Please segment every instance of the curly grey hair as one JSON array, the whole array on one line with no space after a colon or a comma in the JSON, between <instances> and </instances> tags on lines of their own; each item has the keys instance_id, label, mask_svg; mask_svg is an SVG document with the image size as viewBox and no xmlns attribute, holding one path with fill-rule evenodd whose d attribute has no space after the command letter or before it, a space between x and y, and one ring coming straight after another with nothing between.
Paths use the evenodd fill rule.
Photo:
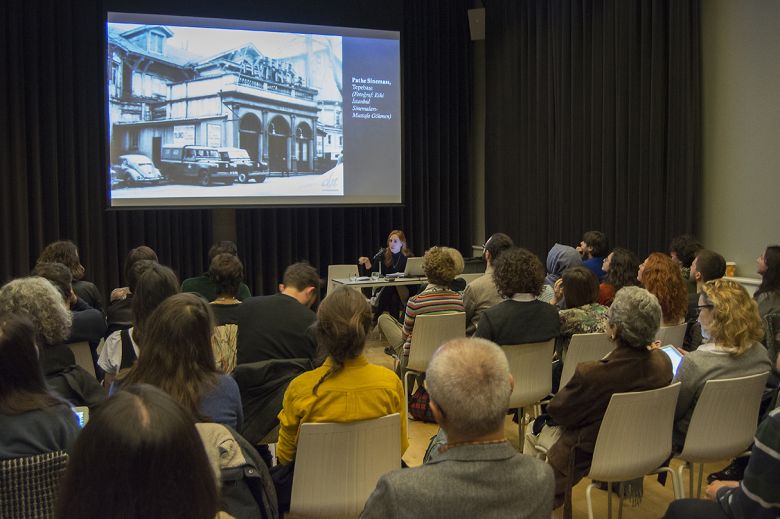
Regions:
<instances>
[{"instance_id":1,"label":"curly grey hair","mask_svg":"<svg viewBox=\"0 0 780 519\"><path fill-rule=\"evenodd\" d=\"M26 313L35 326L37 334L45 344L52 345L61 343L69 336L72 322L72 316L63 299L62 295L52 283L41 277L26 277L13 280L0 288L0 313L12 312L19 313Z\"/></svg>"},{"instance_id":2,"label":"curly grey hair","mask_svg":"<svg viewBox=\"0 0 780 519\"><path fill-rule=\"evenodd\" d=\"M616 340L624 345L638 349L646 348L655 338L659 329L661 320L661 308L656 296L643 288L631 286L618 289L609 311L608 323L616 329Z\"/></svg>"},{"instance_id":3,"label":"curly grey hair","mask_svg":"<svg viewBox=\"0 0 780 519\"><path fill-rule=\"evenodd\" d=\"M502 426L512 391L508 361L502 349L492 342L484 339L474 338L458 338L443 344L434 354L429 364L426 376L426 386L432 399L447 417L447 433L456 432L466 438L473 438L491 433Z\"/></svg>"}]
</instances>

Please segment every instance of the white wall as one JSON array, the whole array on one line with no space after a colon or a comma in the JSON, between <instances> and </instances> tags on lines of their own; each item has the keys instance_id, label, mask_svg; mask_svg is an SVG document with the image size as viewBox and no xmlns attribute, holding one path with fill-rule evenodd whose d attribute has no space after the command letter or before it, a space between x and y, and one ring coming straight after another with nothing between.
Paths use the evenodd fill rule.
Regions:
<instances>
[{"instance_id":1,"label":"white wall","mask_svg":"<svg viewBox=\"0 0 780 519\"><path fill-rule=\"evenodd\" d=\"M702 24L703 152L702 213L700 222L701 238L706 246L721 253L729 260L737 262L737 276L756 277L755 260L769 244L780 244L780 0L706 0L701 2Z\"/></svg>"}]
</instances>

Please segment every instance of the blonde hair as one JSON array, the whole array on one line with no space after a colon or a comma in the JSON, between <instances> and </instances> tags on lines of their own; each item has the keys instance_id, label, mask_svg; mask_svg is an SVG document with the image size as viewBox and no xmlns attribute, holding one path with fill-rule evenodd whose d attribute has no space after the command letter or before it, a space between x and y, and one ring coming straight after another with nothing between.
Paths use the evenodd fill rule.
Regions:
<instances>
[{"instance_id":1,"label":"blonde hair","mask_svg":"<svg viewBox=\"0 0 780 519\"><path fill-rule=\"evenodd\" d=\"M707 282L703 286L701 292L706 302L713 305L712 312L712 321L709 327L710 334L712 341L726 351L736 356L745 352L754 343L760 340L764 335L763 327L757 304L740 284L731 280L720 279Z\"/></svg>"}]
</instances>

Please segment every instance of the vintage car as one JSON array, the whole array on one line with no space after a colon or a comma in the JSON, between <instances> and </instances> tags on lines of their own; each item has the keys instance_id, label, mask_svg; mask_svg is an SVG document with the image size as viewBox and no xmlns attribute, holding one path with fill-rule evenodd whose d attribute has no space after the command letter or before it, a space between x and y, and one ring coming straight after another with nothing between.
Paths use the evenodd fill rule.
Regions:
<instances>
[{"instance_id":1,"label":"vintage car","mask_svg":"<svg viewBox=\"0 0 780 519\"><path fill-rule=\"evenodd\" d=\"M264 182L268 176L268 165L262 162L253 162L247 151L240 148L226 147L218 148L220 161L226 164L229 170L237 172L237 181L241 183L246 183L253 179L258 183Z\"/></svg>"},{"instance_id":2,"label":"vintage car","mask_svg":"<svg viewBox=\"0 0 780 519\"><path fill-rule=\"evenodd\" d=\"M111 167L112 179L112 185L117 184L158 184L165 180L159 169L155 167L151 159L144 155L136 154L128 154L119 157L119 163Z\"/></svg>"},{"instance_id":3,"label":"vintage car","mask_svg":"<svg viewBox=\"0 0 780 519\"><path fill-rule=\"evenodd\" d=\"M239 171L231 170L228 163L220 159L218 148L207 146L187 145L181 146L167 145L162 147L161 154L161 168L166 177L173 181L194 181L203 186L208 186L215 182L221 182L227 184L231 184L238 179Z\"/></svg>"}]
</instances>

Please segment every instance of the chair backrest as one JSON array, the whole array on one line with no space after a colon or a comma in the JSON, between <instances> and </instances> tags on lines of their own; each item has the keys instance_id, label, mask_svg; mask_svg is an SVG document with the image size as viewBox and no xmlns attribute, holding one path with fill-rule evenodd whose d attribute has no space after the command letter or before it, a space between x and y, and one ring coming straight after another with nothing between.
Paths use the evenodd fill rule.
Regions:
<instances>
[{"instance_id":1,"label":"chair backrest","mask_svg":"<svg viewBox=\"0 0 780 519\"><path fill-rule=\"evenodd\" d=\"M59 480L67 465L68 455L65 451L57 451L34 456L10 459L0 461L0 517L4 518L27 519L41 519L53 517L54 508Z\"/></svg>"},{"instance_id":2,"label":"chair backrest","mask_svg":"<svg viewBox=\"0 0 780 519\"><path fill-rule=\"evenodd\" d=\"M465 312L449 312L437 314L426 314L420 315L415 318L409 359L407 369L424 372L433 354L439 346L448 341L455 338L465 337Z\"/></svg>"},{"instance_id":3,"label":"chair backrest","mask_svg":"<svg viewBox=\"0 0 780 519\"><path fill-rule=\"evenodd\" d=\"M480 273L464 273L457 276L457 278L460 278L465 280L467 284L484 275L484 271Z\"/></svg>"},{"instance_id":4,"label":"chair backrest","mask_svg":"<svg viewBox=\"0 0 780 519\"><path fill-rule=\"evenodd\" d=\"M752 442L757 426L758 413L763 391L769 372L765 372L743 377L707 381L696 404L687 432L683 449L680 458L688 461L702 463L730 458L746 450Z\"/></svg>"},{"instance_id":5,"label":"chair backrest","mask_svg":"<svg viewBox=\"0 0 780 519\"><path fill-rule=\"evenodd\" d=\"M569 381L573 375L578 364L584 362L600 360L615 348L615 343L610 341L606 333L591 333L589 334L574 334L569 343L567 352L564 361L559 387L564 387Z\"/></svg>"},{"instance_id":6,"label":"chair backrest","mask_svg":"<svg viewBox=\"0 0 780 519\"><path fill-rule=\"evenodd\" d=\"M551 339L545 342L501 346L507 357L510 371L514 379L515 385L509 401L509 408L514 409L534 404L550 393L552 389L552 361L555 339Z\"/></svg>"},{"instance_id":7,"label":"chair backrest","mask_svg":"<svg viewBox=\"0 0 780 519\"><path fill-rule=\"evenodd\" d=\"M663 388L645 391L613 394L599 430L588 477L603 481L623 481L637 478L649 473L658 468L670 455L675 410L681 384L678 382Z\"/></svg>"},{"instance_id":8,"label":"chair backrest","mask_svg":"<svg viewBox=\"0 0 780 519\"><path fill-rule=\"evenodd\" d=\"M358 517L381 475L400 467L401 457L401 436L400 415L396 413L376 419L347 423L303 423L300 428L294 471L290 513L297 517Z\"/></svg>"},{"instance_id":9,"label":"chair backrest","mask_svg":"<svg viewBox=\"0 0 780 519\"><path fill-rule=\"evenodd\" d=\"M679 348L682 348L687 328L689 323L685 322L678 325L660 327L655 340L660 340L663 345L672 345Z\"/></svg>"},{"instance_id":10,"label":"chair backrest","mask_svg":"<svg viewBox=\"0 0 780 519\"><path fill-rule=\"evenodd\" d=\"M333 286L333 279L340 278L349 278L354 275L354 276L358 276L358 268L356 264L336 264L334 265L329 265L328 269L327 290L326 294L331 293Z\"/></svg>"},{"instance_id":11,"label":"chair backrest","mask_svg":"<svg viewBox=\"0 0 780 519\"><path fill-rule=\"evenodd\" d=\"M91 375L96 378L96 374L93 362L91 350L88 342L82 341L83 342L70 343L68 346L74 354L76 364L81 367Z\"/></svg>"}]
</instances>

